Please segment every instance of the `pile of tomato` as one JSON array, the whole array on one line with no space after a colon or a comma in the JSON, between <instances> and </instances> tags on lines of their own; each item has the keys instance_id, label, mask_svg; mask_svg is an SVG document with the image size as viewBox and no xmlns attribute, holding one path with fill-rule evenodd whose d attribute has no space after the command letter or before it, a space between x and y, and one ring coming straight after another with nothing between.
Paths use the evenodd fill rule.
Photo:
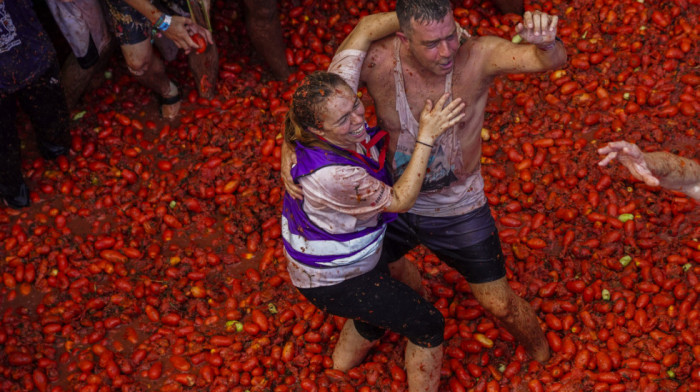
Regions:
<instances>
[{"instance_id":1,"label":"pile of tomato","mask_svg":"<svg viewBox=\"0 0 700 392\"><path fill-rule=\"evenodd\" d=\"M394 3L383 0L280 1L287 61L295 73L286 81L273 81L246 36L241 4L219 0L212 18L221 64L216 98L199 99L183 55L167 66L185 93L180 120L169 125L158 119L155 98L128 74L120 58L72 114L72 154L55 162L43 161L29 146L25 151L25 175L32 190L32 207L19 211L0 209L0 391L402 391L407 389L403 357L406 339L389 332L360 366L346 373L333 370L330 356L344 320L319 311L290 285L283 255L279 219L283 189L279 176L282 123L295 85L306 73L326 68L336 48L362 15L393 9ZM559 36L566 45L570 61L563 69L541 74L503 76L494 80L486 113L482 163L486 192L500 231L510 284L536 310L554 355L546 365L531 361L509 334L474 299L464 278L422 247L407 255L421 270L427 295L446 317L446 339L440 391L691 391L700 389L700 205L684 195L649 187L635 180L618 164L599 169L597 147L622 138L650 150L660 149L698 159L700 98L700 17L697 0L646 2L640 0L534 1L526 7L560 15ZM512 38L519 17L500 14L489 2L454 1L456 20L474 34Z\"/></svg>"}]
</instances>

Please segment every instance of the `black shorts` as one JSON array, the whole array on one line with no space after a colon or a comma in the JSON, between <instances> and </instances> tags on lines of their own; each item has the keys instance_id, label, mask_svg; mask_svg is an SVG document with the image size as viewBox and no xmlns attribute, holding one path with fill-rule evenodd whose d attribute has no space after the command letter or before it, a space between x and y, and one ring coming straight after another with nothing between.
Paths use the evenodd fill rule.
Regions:
<instances>
[{"instance_id":1,"label":"black shorts","mask_svg":"<svg viewBox=\"0 0 700 392\"><path fill-rule=\"evenodd\" d=\"M488 283L502 278L506 275L505 264L497 229L488 204L464 215L451 217L428 217L407 213L399 214L398 218L389 224L384 241L380 263L389 263L397 261L406 253L420 244L424 245L443 261L460 272L471 283Z\"/></svg>"},{"instance_id":2,"label":"black shorts","mask_svg":"<svg viewBox=\"0 0 700 392\"><path fill-rule=\"evenodd\" d=\"M413 343L422 347L435 347L444 341L444 319L439 310L409 287L391 277L387 266L380 263L375 269L367 273L332 286L297 289L315 306L328 313L354 320L358 333L366 339L373 341L382 337L387 329L405 336Z\"/></svg>"}]
</instances>

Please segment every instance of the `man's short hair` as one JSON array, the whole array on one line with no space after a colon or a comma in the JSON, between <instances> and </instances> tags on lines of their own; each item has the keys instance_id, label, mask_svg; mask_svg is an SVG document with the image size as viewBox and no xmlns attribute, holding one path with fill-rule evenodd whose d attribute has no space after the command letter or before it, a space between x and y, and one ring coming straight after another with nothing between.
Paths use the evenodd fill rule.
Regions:
<instances>
[{"instance_id":1,"label":"man's short hair","mask_svg":"<svg viewBox=\"0 0 700 392\"><path fill-rule=\"evenodd\" d=\"M452 12L451 4L449 0L397 0L396 5L396 11L399 22L400 30L405 34L411 33L411 19L419 23L427 23L441 21L450 12Z\"/></svg>"}]
</instances>

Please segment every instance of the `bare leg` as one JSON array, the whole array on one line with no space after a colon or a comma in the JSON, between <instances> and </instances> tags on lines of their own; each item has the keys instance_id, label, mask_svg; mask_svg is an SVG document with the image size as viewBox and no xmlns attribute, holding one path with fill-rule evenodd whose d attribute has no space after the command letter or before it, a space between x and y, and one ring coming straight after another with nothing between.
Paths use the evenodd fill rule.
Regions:
<instances>
[{"instance_id":1,"label":"bare leg","mask_svg":"<svg viewBox=\"0 0 700 392\"><path fill-rule=\"evenodd\" d=\"M61 70L61 82L65 92L68 108L71 109L76 105L86 90L94 75L103 69L111 58L116 46L115 40L111 40L100 53L98 62L87 69L83 69L79 64L73 52L66 59Z\"/></svg>"},{"instance_id":2,"label":"bare leg","mask_svg":"<svg viewBox=\"0 0 700 392\"><path fill-rule=\"evenodd\" d=\"M172 97L178 94L178 90L166 75L164 65L158 56L154 56L152 44L146 40L136 44L121 45L121 47L127 66L131 72L141 84L149 88L155 93L164 98ZM180 102L168 105L163 105L161 109L164 118L171 119L177 115L180 107Z\"/></svg>"},{"instance_id":3,"label":"bare leg","mask_svg":"<svg viewBox=\"0 0 700 392\"><path fill-rule=\"evenodd\" d=\"M407 285L424 297L426 297L425 287L423 285L419 270L416 266L404 257L399 260L389 264L389 268L391 277Z\"/></svg>"},{"instance_id":4,"label":"bare leg","mask_svg":"<svg viewBox=\"0 0 700 392\"><path fill-rule=\"evenodd\" d=\"M409 342L406 347L405 358L409 392L437 392L439 387L440 373L442 362L443 351L442 344L436 347L428 348L421 347Z\"/></svg>"},{"instance_id":5,"label":"bare leg","mask_svg":"<svg viewBox=\"0 0 700 392\"><path fill-rule=\"evenodd\" d=\"M246 20L246 26L252 42L258 53L262 55L270 68L277 79L285 79L289 76L290 71L286 61L285 52L285 46L282 33L276 0L244 0L248 13Z\"/></svg>"},{"instance_id":6,"label":"bare leg","mask_svg":"<svg viewBox=\"0 0 700 392\"><path fill-rule=\"evenodd\" d=\"M502 322L506 330L513 335L518 342L523 345L532 358L542 363L547 362L550 357L550 351L548 343L533 310L527 302L515 294L504 277L493 282L477 284L470 284L473 294L482 306Z\"/></svg>"},{"instance_id":7,"label":"bare leg","mask_svg":"<svg viewBox=\"0 0 700 392\"><path fill-rule=\"evenodd\" d=\"M353 320L347 320L340 334L339 338L332 355L334 369L340 370L345 372L359 365L364 359L374 342L364 338L359 334L354 326Z\"/></svg>"}]
</instances>

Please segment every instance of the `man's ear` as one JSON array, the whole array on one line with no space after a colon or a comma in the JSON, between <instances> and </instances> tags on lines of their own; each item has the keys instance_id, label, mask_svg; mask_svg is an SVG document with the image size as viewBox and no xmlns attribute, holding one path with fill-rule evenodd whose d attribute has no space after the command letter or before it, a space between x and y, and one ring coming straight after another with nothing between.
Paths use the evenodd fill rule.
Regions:
<instances>
[{"instance_id":1,"label":"man's ear","mask_svg":"<svg viewBox=\"0 0 700 392\"><path fill-rule=\"evenodd\" d=\"M407 44L409 40L408 36L403 32L402 31L398 31L397 33L396 31L396 36L398 36L401 41L402 44Z\"/></svg>"}]
</instances>

